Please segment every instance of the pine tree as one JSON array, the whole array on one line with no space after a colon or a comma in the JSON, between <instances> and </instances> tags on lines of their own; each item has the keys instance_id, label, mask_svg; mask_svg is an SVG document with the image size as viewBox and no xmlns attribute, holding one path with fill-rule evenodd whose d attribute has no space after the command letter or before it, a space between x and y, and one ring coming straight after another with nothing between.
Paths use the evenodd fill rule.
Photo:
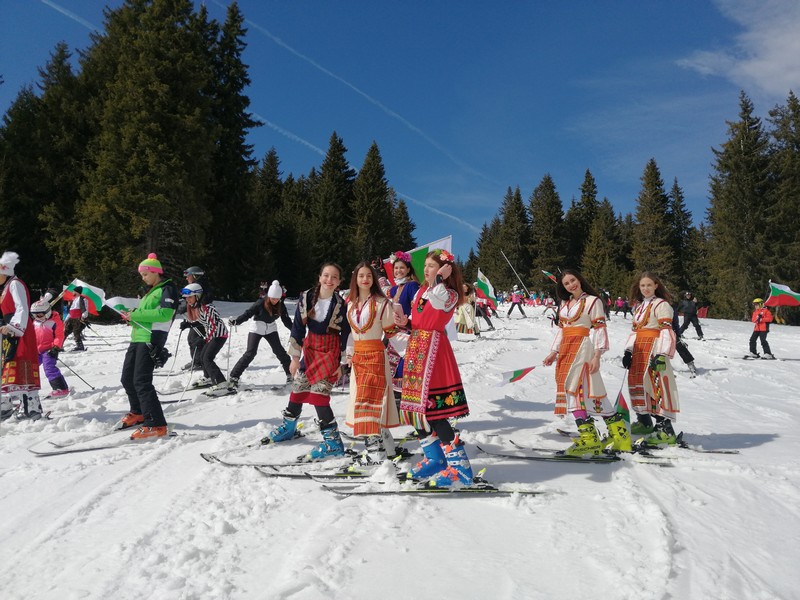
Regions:
<instances>
[{"instance_id":1,"label":"pine tree","mask_svg":"<svg viewBox=\"0 0 800 600\"><path fill-rule=\"evenodd\" d=\"M546 174L531 195L529 203L529 212L531 216L531 269L529 273L530 280L535 283L541 281L543 276L542 270L557 274L561 268L565 268L566 246L566 239L564 233L564 215L562 203L551 176Z\"/></svg>"},{"instance_id":2,"label":"pine tree","mask_svg":"<svg viewBox=\"0 0 800 600\"><path fill-rule=\"evenodd\" d=\"M478 254L478 266L492 282L496 289L509 288L516 280L506 261L501 254L500 233L502 225L499 216L495 216L489 224L484 223L477 242Z\"/></svg>"},{"instance_id":3,"label":"pine tree","mask_svg":"<svg viewBox=\"0 0 800 600\"><path fill-rule=\"evenodd\" d=\"M598 211L597 188L595 179L588 168L585 173L585 177L580 189L581 195L577 204L573 199L564 219L564 229L567 244L566 253L566 266L581 269L580 261L584 254L584 248L588 238L590 230Z\"/></svg>"},{"instance_id":4,"label":"pine tree","mask_svg":"<svg viewBox=\"0 0 800 600\"><path fill-rule=\"evenodd\" d=\"M692 228L692 215L685 205L683 192L675 177L668 199L669 206L668 213L671 229L671 240L672 250L675 257L676 275L675 285L681 290L690 290L688 264L688 248L690 240L689 235Z\"/></svg>"},{"instance_id":5,"label":"pine tree","mask_svg":"<svg viewBox=\"0 0 800 600\"><path fill-rule=\"evenodd\" d=\"M636 222L631 256L636 272L649 271L660 277L671 294L676 294L675 257L673 251L669 211L669 202L659 170L655 160L651 158L646 165L641 179L642 187L636 202Z\"/></svg>"},{"instance_id":6,"label":"pine tree","mask_svg":"<svg viewBox=\"0 0 800 600\"><path fill-rule=\"evenodd\" d=\"M711 199L708 217L710 228L710 273L714 282L711 297L712 305L716 315L722 318L748 318L752 297L764 295L770 277L764 266L768 253L765 236L771 194L769 170L768 141L760 120L754 116L754 106L743 91L740 95L739 121L728 122L728 140L718 149L713 150L716 158L711 177Z\"/></svg>"},{"instance_id":7,"label":"pine tree","mask_svg":"<svg viewBox=\"0 0 800 600\"><path fill-rule=\"evenodd\" d=\"M370 260L376 257L388 257L393 250L392 243L395 229L393 200L385 175L385 171L377 143L373 142L368 151L362 167L353 185L353 219L351 256L357 261Z\"/></svg>"},{"instance_id":8,"label":"pine tree","mask_svg":"<svg viewBox=\"0 0 800 600\"><path fill-rule=\"evenodd\" d=\"M398 250L402 250L406 251L416 247L417 242L413 233L416 227L409 215L408 208L403 199L396 199L393 210L394 232L394 243L392 251ZM396 195L392 189L393 196Z\"/></svg>"},{"instance_id":9,"label":"pine tree","mask_svg":"<svg viewBox=\"0 0 800 600\"><path fill-rule=\"evenodd\" d=\"M599 206L586 243L584 248L584 255L581 262L583 266L582 273L598 292L600 288L614 291L619 296L619 291L623 289L627 281L627 275L620 266L618 262L619 246L619 235L617 229L617 222L612 205L607 199L603 199Z\"/></svg>"},{"instance_id":10,"label":"pine tree","mask_svg":"<svg viewBox=\"0 0 800 600\"><path fill-rule=\"evenodd\" d=\"M313 240L309 232L309 224L311 217L312 192L313 186L308 179L301 176L296 181L291 174L283 181L281 204L279 211L274 215L275 251L278 255L276 276L287 288L289 295L296 295L308 288L316 281L315 277L318 272L319 263L312 258L312 248Z\"/></svg>"},{"instance_id":11,"label":"pine tree","mask_svg":"<svg viewBox=\"0 0 800 600\"><path fill-rule=\"evenodd\" d=\"M89 81L97 85L100 133L91 144L86 181L81 190L82 198L77 210L77 227L66 244L76 270L94 283L118 293L131 293L138 285L134 267L150 251L157 251L168 272L177 273L203 255L206 228L209 222L207 192L212 186L215 135L210 135L211 101L200 91L207 89L213 73L199 51L204 41L189 28L193 4L188 0L155 0L147 2L128 0L120 9L107 12L106 37L100 37L86 55L84 67Z\"/></svg>"},{"instance_id":12,"label":"pine tree","mask_svg":"<svg viewBox=\"0 0 800 600\"><path fill-rule=\"evenodd\" d=\"M523 278L530 270L530 258L531 232L529 218L522 200L522 196L518 186L513 192L509 186L499 211L501 224L495 241L511 266L506 266L506 277L515 281L514 269Z\"/></svg>"},{"instance_id":13,"label":"pine tree","mask_svg":"<svg viewBox=\"0 0 800 600\"><path fill-rule=\"evenodd\" d=\"M767 239L770 244L768 263L773 280L788 285L793 289L800 289L800 228L797 224L797 216L800 212L800 102L794 93L790 92L784 106L776 106L769 114L769 120L772 125L771 135L770 172L775 178L774 200L770 205L767 215L768 234Z\"/></svg>"},{"instance_id":14,"label":"pine tree","mask_svg":"<svg viewBox=\"0 0 800 600\"><path fill-rule=\"evenodd\" d=\"M277 217L283 205L283 183L281 179L280 162L276 149L272 147L267 153L253 176L251 190L249 196L249 213L254 216L250 228L253 232L254 255L252 260L256 277L260 281L266 278L277 278L278 258L284 254L277 239L279 221Z\"/></svg>"},{"instance_id":15,"label":"pine tree","mask_svg":"<svg viewBox=\"0 0 800 600\"><path fill-rule=\"evenodd\" d=\"M312 193L312 199L310 231L312 235L312 257L318 266L326 262L333 261L341 265L346 271L354 264L351 247L347 233L352 220L353 190L355 171L350 167L345 155L347 150L341 138L334 131L329 142L329 148L320 170L318 179Z\"/></svg>"}]
</instances>

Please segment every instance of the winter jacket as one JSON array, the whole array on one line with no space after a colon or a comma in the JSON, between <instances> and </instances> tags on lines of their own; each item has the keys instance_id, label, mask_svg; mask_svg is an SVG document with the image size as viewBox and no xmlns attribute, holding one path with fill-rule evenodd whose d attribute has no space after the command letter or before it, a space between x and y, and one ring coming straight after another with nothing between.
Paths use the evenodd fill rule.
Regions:
<instances>
[{"instance_id":1,"label":"winter jacket","mask_svg":"<svg viewBox=\"0 0 800 600\"><path fill-rule=\"evenodd\" d=\"M693 299L683 299L679 304L677 308L677 312L681 313L687 317L691 318L697 314L697 302Z\"/></svg>"},{"instance_id":2,"label":"winter jacket","mask_svg":"<svg viewBox=\"0 0 800 600\"><path fill-rule=\"evenodd\" d=\"M130 312L130 323L132 327L131 342L151 343L151 331L169 332L178 302L178 292L171 280L167 279L160 282L151 288L140 301L139 307Z\"/></svg>"},{"instance_id":3,"label":"winter jacket","mask_svg":"<svg viewBox=\"0 0 800 600\"><path fill-rule=\"evenodd\" d=\"M288 315L286 307L282 298L277 305L273 306L275 313L270 314L265 305L270 301L266 298L260 298L234 320L235 324L239 325L252 318L254 322L253 332L262 335L276 331L277 327L274 323L280 318L282 322L287 329L291 330L292 326L292 321Z\"/></svg>"},{"instance_id":4,"label":"winter jacket","mask_svg":"<svg viewBox=\"0 0 800 600\"><path fill-rule=\"evenodd\" d=\"M769 325L773 320L772 314L767 307L762 307L762 308L755 310L752 315L751 320L755 324L754 331L759 332L769 332Z\"/></svg>"},{"instance_id":5,"label":"winter jacket","mask_svg":"<svg viewBox=\"0 0 800 600\"><path fill-rule=\"evenodd\" d=\"M37 345L37 349L39 353L46 352L55 346L61 349L64 344L64 325L60 315L56 312L52 310L50 318L44 321L34 320L34 327L36 335Z\"/></svg>"}]
</instances>

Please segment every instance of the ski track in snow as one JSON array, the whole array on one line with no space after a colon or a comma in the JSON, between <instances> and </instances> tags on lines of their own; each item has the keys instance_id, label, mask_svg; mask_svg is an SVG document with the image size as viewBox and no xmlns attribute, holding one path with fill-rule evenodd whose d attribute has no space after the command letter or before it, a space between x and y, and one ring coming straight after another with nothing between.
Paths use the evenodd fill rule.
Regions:
<instances>
[{"instance_id":1,"label":"ski track in snow","mask_svg":"<svg viewBox=\"0 0 800 600\"><path fill-rule=\"evenodd\" d=\"M71 367L96 386L94 392L65 370L73 392L69 398L43 401L53 420L0 424L0 561L9 567L0 574L2 598L105 599L261 598L298 600L368 598L433 598L554 599L580 596L638 600L691 598L767 600L796 598L793 574L798 557L800 466L795 457L800 437L793 431L799 416L793 361L745 361L726 357L744 355L752 324L703 320L707 342L688 341L700 373L692 380L678 357L674 360L683 412L677 424L692 445L741 450L739 455L700 454L678 449L664 450L666 466L626 461L604 465L530 463L480 455L474 445L510 448L509 440L534 447L564 448L570 442L554 430L574 425L552 415L555 394L554 369L541 366L554 334L549 321L533 308L527 318L497 319L495 331L453 342L472 413L458 423L475 471L485 467L488 480L550 492L541 496L493 498L336 497L308 479L265 478L250 467L230 468L202 461L199 452L220 452L238 460L290 461L320 442L310 408L303 412L306 437L274 447L243 450L277 425L288 394L268 390L284 376L265 344L241 382L254 390L212 399L188 390L182 403L165 405L165 415L178 431L221 432L216 439L184 437L81 454L40 458L28 453L27 447L47 448L47 441L76 442L106 432L128 409L118 382L126 342L123 326L97 327L114 346L88 336L89 352L62 355ZM612 350L602 357L601 370L609 396L614 396L626 375L619 362L631 322L612 316L609 326ZM769 340L777 357L799 359L793 328L773 327ZM161 370L154 381L158 390L183 390L190 374ZM500 372L535 365L536 369L514 384L496 387ZM231 361L243 353L247 336L236 331ZM394 486L390 464L370 479ZM248 304L219 303L224 317L236 314ZM345 409L346 395L335 394L331 403L340 419ZM172 368L189 360L183 341ZM217 359L225 368L227 347ZM327 469L324 462L306 469Z\"/></svg>"}]
</instances>

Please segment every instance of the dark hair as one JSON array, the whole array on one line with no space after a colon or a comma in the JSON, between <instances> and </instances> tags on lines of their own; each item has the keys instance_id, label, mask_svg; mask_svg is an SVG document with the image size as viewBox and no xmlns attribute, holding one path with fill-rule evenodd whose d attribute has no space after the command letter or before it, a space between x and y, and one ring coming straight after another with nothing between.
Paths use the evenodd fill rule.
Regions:
<instances>
[{"instance_id":1,"label":"dark hair","mask_svg":"<svg viewBox=\"0 0 800 600\"><path fill-rule=\"evenodd\" d=\"M427 253L426 260L431 259L439 265L450 264L452 268L452 271L449 277L444 280L445 285L454 290L458 296L457 306L463 304L465 301L465 297L463 289L464 280L457 264L444 261L436 251ZM426 280L424 286L428 285Z\"/></svg>"},{"instance_id":2,"label":"dark hair","mask_svg":"<svg viewBox=\"0 0 800 600\"><path fill-rule=\"evenodd\" d=\"M583 292L589 295L599 297L599 295L594 289L586 280L578 270L574 269L564 269L559 275L556 284L556 297L562 301L567 301L571 298L571 294L568 292L563 284L563 278L567 275L572 275L579 280Z\"/></svg>"},{"instance_id":3,"label":"dark hair","mask_svg":"<svg viewBox=\"0 0 800 600\"><path fill-rule=\"evenodd\" d=\"M268 312L270 316L279 315L283 312L284 305L282 299L279 298L277 303L273 304L268 296L264 296L263 303L264 308Z\"/></svg>"},{"instance_id":4,"label":"dark hair","mask_svg":"<svg viewBox=\"0 0 800 600\"><path fill-rule=\"evenodd\" d=\"M656 285L655 296L671 302L671 297L669 293L666 289L662 281L654 273L647 271L643 271L637 278L630 289L629 298L634 300L638 303L642 302L644 298L639 288L639 284L643 278L650 278Z\"/></svg>"},{"instance_id":5,"label":"dark hair","mask_svg":"<svg viewBox=\"0 0 800 600\"><path fill-rule=\"evenodd\" d=\"M412 264L411 263L397 257L393 263L392 261L392 266L398 262L402 262L404 264L408 267L408 276L410 279L419 283L419 280Z\"/></svg>"},{"instance_id":6,"label":"dark hair","mask_svg":"<svg viewBox=\"0 0 800 600\"><path fill-rule=\"evenodd\" d=\"M370 290L370 294L382 297L386 297L379 284L379 275L373 266L367 261L362 261L356 265L352 272L349 290L348 301L356 303L359 297L359 292L357 280L359 271L363 268L369 268L371 272L373 280Z\"/></svg>"},{"instance_id":7,"label":"dark hair","mask_svg":"<svg viewBox=\"0 0 800 600\"><path fill-rule=\"evenodd\" d=\"M311 300L307 307L307 317L313 318L314 314L314 307L319 296L320 286L319 280L314 287ZM330 267L334 267L339 271L340 282L343 277L343 270L341 266L334 262L327 262L322 264L319 271L320 277L325 268Z\"/></svg>"}]
</instances>

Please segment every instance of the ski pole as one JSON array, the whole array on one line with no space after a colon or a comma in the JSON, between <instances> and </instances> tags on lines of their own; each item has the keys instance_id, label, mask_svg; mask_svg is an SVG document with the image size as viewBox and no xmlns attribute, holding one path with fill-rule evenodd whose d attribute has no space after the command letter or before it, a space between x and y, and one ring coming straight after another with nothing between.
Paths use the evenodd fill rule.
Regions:
<instances>
[{"instance_id":1,"label":"ski pole","mask_svg":"<svg viewBox=\"0 0 800 600\"><path fill-rule=\"evenodd\" d=\"M228 346L227 353L226 376L226 380L229 379L230 367L230 363L231 349L233 337L233 327L229 328Z\"/></svg>"},{"instance_id":2,"label":"ski pole","mask_svg":"<svg viewBox=\"0 0 800 600\"><path fill-rule=\"evenodd\" d=\"M188 381L182 392L180 397L177 403L183 402L184 396L186 392L190 386L193 378L194 368L190 372L190 376ZM194 362L196 351L196 346L192 351L192 363L194 366Z\"/></svg>"},{"instance_id":3,"label":"ski pole","mask_svg":"<svg viewBox=\"0 0 800 600\"><path fill-rule=\"evenodd\" d=\"M179 330L179 333L174 354L173 355L173 362L165 380L165 384L168 381L174 369L175 365L177 361L177 356L178 350L180 346L180 342L182 334L182 330Z\"/></svg>"},{"instance_id":4,"label":"ski pole","mask_svg":"<svg viewBox=\"0 0 800 600\"><path fill-rule=\"evenodd\" d=\"M100 338L105 343L110 346L112 346L112 344L105 339L105 337L96 332L90 325L88 322L84 322L85 326L96 336Z\"/></svg>"},{"instance_id":5,"label":"ski pole","mask_svg":"<svg viewBox=\"0 0 800 600\"><path fill-rule=\"evenodd\" d=\"M70 366L63 362L60 358L56 358L57 361L64 366L74 375L84 383L92 390L95 390L96 388L92 386L84 379L73 370Z\"/></svg>"}]
</instances>

